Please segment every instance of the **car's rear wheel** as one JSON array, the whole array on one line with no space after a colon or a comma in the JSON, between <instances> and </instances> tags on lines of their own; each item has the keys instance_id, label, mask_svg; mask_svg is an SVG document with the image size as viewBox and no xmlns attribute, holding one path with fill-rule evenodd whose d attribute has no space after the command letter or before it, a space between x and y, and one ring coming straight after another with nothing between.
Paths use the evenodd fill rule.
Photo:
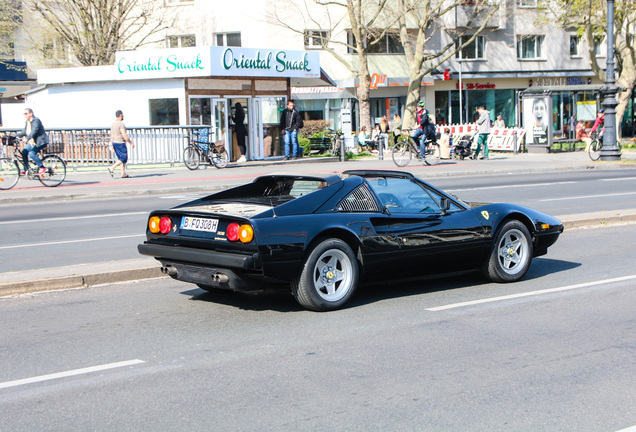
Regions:
<instances>
[{"instance_id":1,"label":"car's rear wheel","mask_svg":"<svg viewBox=\"0 0 636 432\"><path fill-rule=\"evenodd\" d=\"M516 220L512 220L505 223L499 232L494 243L489 260L484 268L485 275L491 280L495 282L513 282L522 278L529 268L533 252L533 248L530 233L524 224Z\"/></svg>"},{"instance_id":2,"label":"car's rear wheel","mask_svg":"<svg viewBox=\"0 0 636 432\"><path fill-rule=\"evenodd\" d=\"M301 273L292 283L292 292L297 301L305 308L316 311L327 311L337 309L346 303L354 293L358 283L359 271L356 257L350 246L342 240L332 238L323 241L316 245L309 254L303 266Z\"/></svg>"}]
</instances>

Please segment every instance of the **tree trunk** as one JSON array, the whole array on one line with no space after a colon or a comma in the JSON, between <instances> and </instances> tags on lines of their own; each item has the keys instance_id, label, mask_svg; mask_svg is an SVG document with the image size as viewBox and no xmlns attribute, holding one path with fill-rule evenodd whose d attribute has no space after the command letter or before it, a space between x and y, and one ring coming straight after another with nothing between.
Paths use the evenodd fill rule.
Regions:
<instances>
[{"instance_id":1,"label":"tree trunk","mask_svg":"<svg viewBox=\"0 0 636 432\"><path fill-rule=\"evenodd\" d=\"M359 127L366 126L367 131L370 135L373 129L373 125L371 119L370 92L370 76L368 68L368 61L366 51L359 52L360 71L358 74L359 85L356 92L358 97L359 107Z\"/></svg>"}]
</instances>

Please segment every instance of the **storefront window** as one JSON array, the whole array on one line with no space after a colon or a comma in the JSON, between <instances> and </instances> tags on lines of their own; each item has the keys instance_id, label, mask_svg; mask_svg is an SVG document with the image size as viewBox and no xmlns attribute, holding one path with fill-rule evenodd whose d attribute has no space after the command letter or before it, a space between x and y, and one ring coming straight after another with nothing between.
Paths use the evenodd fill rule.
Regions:
<instances>
[{"instance_id":1,"label":"storefront window","mask_svg":"<svg viewBox=\"0 0 636 432\"><path fill-rule=\"evenodd\" d=\"M210 98L194 98L194 97L190 99L190 125L211 125L211 103Z\"/></svg>"},{"instance_id":2,"label":"storefront window","mask_svg":"<svg viewBox=\"0 0 636 432\"><path fill-rule=\"evenodd\" d=\"M179 115L178 98L171 98L169 99L149 99L150 125L179 125Z\"/></svg>"}]
</instances>

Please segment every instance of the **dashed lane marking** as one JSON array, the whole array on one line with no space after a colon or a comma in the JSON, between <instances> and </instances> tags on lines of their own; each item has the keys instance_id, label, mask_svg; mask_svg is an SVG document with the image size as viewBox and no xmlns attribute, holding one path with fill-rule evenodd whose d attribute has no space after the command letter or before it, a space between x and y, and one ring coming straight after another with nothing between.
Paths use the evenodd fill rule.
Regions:
<instances>
[{"instance_id":1,"label":"dashed lane marking","mask_svg":"<svg viewBox=\"0 0 636 432\"><path fill-rule=\"evenodd\" d=\"M131 360L107 364L84 368L67 371L17 380L0 383L0 389L13 387L52 380L85 374L117 368L135 365L146 362L144 360L135 359Z\"/></svg>"}]
</instances>

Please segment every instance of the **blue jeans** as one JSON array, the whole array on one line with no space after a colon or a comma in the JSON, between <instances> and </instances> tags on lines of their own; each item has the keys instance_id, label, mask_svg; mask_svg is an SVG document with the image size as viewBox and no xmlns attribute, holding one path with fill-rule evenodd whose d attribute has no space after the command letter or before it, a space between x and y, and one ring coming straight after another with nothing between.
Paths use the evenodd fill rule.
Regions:
<instances>
[{"instance_id":1,"label":"blue jeans","mask_svg":"<svg viewBox=\"0 0 636 432\"><path fill-rule=\"evenodd\" d=\"M424 145L425 137L423 129L419 128L415 130L415 131L411 137L415 139L419 138L420 156L423 159L425 156L425 149Z\"/></svg>"},{"instance_id":2,"label":"blue jeans","mask_svg":"<svg viewBox=\"0 0 636 432\"><path fill-rule=\"evenodd\" d=\"M23 160L24 171L28 171L28 159L29 157L35 162L38 167L43 167L42 160L38 157L37 153L47 145L42 146L38 146L28 143L23 149L21 153Z\"/></svg>"},{"instance_id":3,"label":"blue jeans","mask_svg":"<svg viewBox=\"0 0 636 432\"><path fill-rule=\"evenodd\" d=\"M284 131L284 139L285 157L290 157L290 141L291 139L292 151L292 157L297 157L299 148L298 140L297 136L299 131L295 130L293 131Z\"/></svg>"}]
</instances>

